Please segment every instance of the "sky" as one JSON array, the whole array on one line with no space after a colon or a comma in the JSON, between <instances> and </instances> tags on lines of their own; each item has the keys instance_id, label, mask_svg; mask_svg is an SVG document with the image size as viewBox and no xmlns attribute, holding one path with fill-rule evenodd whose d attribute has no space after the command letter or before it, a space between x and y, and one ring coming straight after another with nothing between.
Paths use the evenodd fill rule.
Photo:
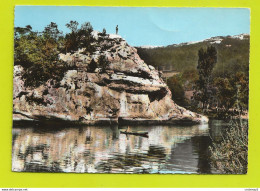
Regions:
<instances>
[{"instance_id":1,"label":"sky","mask_svg":"<svg viewBox=\"0 0 260 191\"><path fill-rule=\"evenodd\" d=\"M27 25L31 25L34 31L41 31L51 22L55 22L60 30L66 33L70 31L64 25L73 19L81 24L89 21L95 30L102 31L104 27L108 33L115 33L116 24L119 27L118 33L131 45L136 46L150 45L153 46L162 46L187 42L204 40L211 37L218 36L236 35L244 33L250 33L250 10L245 8L161 8L155 7L151 8L147 7L95 7L73 6L15 6L15 27L23 27Z\"/></svg>"}]
</instances>

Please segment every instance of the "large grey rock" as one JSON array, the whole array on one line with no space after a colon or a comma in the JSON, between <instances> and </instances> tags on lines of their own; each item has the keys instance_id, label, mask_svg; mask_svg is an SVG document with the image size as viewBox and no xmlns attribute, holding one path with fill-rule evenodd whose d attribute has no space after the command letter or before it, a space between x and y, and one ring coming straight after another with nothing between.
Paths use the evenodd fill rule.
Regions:
<instances>
[{"instance_id":1,"label":"large grey rock","mask_svg":"<svg viewBox=\"0 0 260 191\"><path fill-rule=\"evenodd\" d=\"M109 35L105 41L97 46L97 50L92 54L86 53L83 48L75 53L60 54L60 59L76 67L76 69L67 71L60 82L56 82L51 79L43 85L34 89L33 88L25 87L22 78L23 68L20 66L14 66L14 85L13 102L14 120L46 120L59 119L87 124L110 123L142 123L153 124L200 123L208 122L207 117L189 111L175 104L171 98L171 93L164 81L160 77L158 71L153 67L148 65L141 60L135 48L128 45L126 41L117 35ZM95 72L88 72L87 67L93 58L96 62L102 54L109 62L105 72L100 69L96 69ZM103 46L111 47L105 50L101 50ZM98 36L95 32L95 38L98 39Z\"/></svg>"}]
</instances>

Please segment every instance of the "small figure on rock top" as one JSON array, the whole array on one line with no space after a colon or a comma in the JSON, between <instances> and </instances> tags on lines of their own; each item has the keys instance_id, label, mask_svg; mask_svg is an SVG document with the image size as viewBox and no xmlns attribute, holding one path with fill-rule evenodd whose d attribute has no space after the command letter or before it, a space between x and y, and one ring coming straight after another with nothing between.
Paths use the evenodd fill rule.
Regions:
<instances>
[{"instance_id":1,"label":"small figure on rock top","mask_svg":"<svg viewBox=\"0 0 260 191\"><path fill-rule=\"evenodd\" d=\"M116 34L118 34L118 24L116 27Z\"/></svg>"}]
</instances>

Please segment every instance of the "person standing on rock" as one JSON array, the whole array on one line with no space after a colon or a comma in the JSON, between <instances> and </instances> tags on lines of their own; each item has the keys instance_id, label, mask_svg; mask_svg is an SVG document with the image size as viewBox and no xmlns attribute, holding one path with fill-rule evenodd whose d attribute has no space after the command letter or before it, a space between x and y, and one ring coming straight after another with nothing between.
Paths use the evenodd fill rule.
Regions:
<instances>
[{"instance_id":1,"label":"person standing on rock","mask_svg":"<svg viewBox=\"0 0 260 191\"><path fill-rule=\"evenodd\" d=\"M116 27L116 34L118 34L118 24Z\"/></svg>"}]
</instances>

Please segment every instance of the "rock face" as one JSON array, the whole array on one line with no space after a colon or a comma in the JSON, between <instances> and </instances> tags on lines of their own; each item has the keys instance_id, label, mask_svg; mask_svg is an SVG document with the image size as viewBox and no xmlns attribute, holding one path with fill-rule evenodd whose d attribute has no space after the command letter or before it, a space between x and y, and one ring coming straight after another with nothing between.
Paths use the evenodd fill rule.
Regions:
<instances>
[{"instance_id":1,"label":"rock face","mask_svg":"<svg viewBox=\"0 0 260 191\"><path fill-rule=\"evenodd\" d=\"M123 123L167 124L186 123L197 123L208 122L207 118L187 110L175 104L171 98L171 93L167 86L161 78L157 70L152 66L146 64L138 55L136 49L128 45L126 41L117 35L108 35L102 42L97 45L95 52L91 54L84 52L84 49L80 50L75 53L60 54L60 59L75 67L75 69L67 71L61 81L57 82L51 79L39 87L35 88L25 87L21 77L23 73L23 67L16 65L14 69L13 108L13 120L64 120L78 122L86 124L93 124L108 123L112 124ZM92 59L97 63L102 55L107 61L106 69L96 68L93 72L88 69ZM97 40L101 37L96 33L92 33Z\"/></svg>"}]
</instances>

